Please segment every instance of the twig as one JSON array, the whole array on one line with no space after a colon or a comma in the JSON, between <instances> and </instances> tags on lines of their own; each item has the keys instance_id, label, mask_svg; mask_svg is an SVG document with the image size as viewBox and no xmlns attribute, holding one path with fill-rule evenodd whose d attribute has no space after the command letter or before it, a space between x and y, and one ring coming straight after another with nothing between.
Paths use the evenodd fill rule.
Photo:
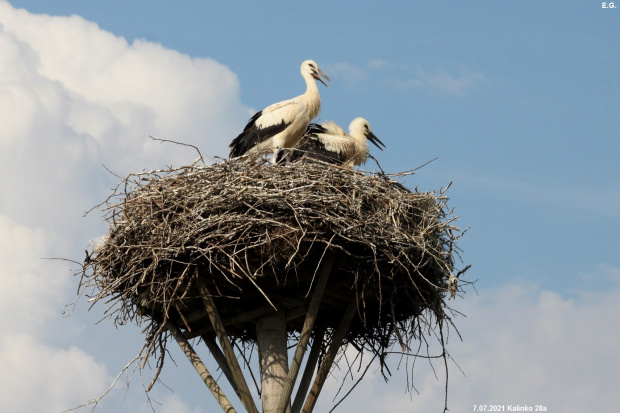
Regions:
<instances>
[{"instance_id":1,"label":"twig","mask_svg":"<svg viewBox=\"0 0 620 413\"><path fill-rule=\"evenodd\" d=\"M198 161L202 161L204 164L204 159L200 151L196 146L189 144L165 139L155 138L149 135L150 138L155 141L159 141L162 143L166 142L184 146L187 146L192 148L196 150L199 156L199 158L192 163L191 166L194 166Z\"/></svg>"}]
</instances>

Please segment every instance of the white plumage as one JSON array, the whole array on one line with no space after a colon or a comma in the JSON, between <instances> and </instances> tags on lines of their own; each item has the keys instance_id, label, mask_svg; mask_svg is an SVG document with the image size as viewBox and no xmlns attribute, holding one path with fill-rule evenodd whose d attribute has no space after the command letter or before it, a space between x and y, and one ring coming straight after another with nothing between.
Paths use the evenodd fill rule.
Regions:
<instances>
[{"instance_id":1,"label":"white plumage","mask_svg":"<svg viewBox=\"0 0 620 413\"><path fill-rule=\"evenodd\" d=\"M281 149L294 147L302 137L311 120L317 116L320 111L321 104L319 91L315 80L319 80L327 87L321 76L327 80L332 81L319 68L313 60L307 60L302 63L300 70L302 76L306 82L307 88L305 93L292 99L286 100L269 106L255 114L249 121L242 133L237 136L230 144L230 157L237 157L252 151L273 150L274 156L271 162L275 163L277 152Z\"/></svg>"},{"instance_id":2,"label":"white plumage","mask_svg":"<svg viewBox=\"0 0 620 413\"><path fill-rule=\"evenodd\" d=\"M369 122L363 118L359 117L352 121L349 127L349 133L347 133L336 123L329 121L319 124L310 124L304 136L291 155L289 161L295 161L303 158L318 159L327 162L351 167L364 164L369 155L368 141L370 141L381 150L385 146L374 134L371 130ZM278 160L283 158L284 152L279 152Z\"/></svg>"}]
</instances>

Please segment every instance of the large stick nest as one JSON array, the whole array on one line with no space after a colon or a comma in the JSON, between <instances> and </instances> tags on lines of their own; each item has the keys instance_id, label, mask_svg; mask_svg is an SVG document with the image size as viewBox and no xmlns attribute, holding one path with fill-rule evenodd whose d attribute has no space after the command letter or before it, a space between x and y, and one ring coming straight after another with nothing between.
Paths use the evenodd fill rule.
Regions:
<instances>
[{"instance_id":1,"label":"large stick nest","mask_svg":"<svg viewBox=\"0 0 620 413\"><path fill-rule=\"evenodd\" d=\"M124 179L102 206L111 230L93 250L81 271L81 292L91 294L91 301L108 303L107 313L118 324L148 322L143 358L156 354L161 368L167 336L165 322L170 321L182 328L189 337L214 334L198 291L200 285L206 285L211 293L230 337L253 347L256 337L252 316L270 313L275 308L286 311L288 332L294 338L301 330L319 264L327 256L334 257L334 262L317 321L329 331L337 325L349 300L357 300L358 310L345 340L359 349L383 356L395 342L404 349L447 319L447 299L457 292L454 263L460 231L452 223L456 219L446 205L445 191L426 192L410 191L395 179L412 173L390 175L358 171L325 164L300 162L282 166L265 165L264 160L233 159L220 163L133 174Z\"/></svg>"}]
</instances>

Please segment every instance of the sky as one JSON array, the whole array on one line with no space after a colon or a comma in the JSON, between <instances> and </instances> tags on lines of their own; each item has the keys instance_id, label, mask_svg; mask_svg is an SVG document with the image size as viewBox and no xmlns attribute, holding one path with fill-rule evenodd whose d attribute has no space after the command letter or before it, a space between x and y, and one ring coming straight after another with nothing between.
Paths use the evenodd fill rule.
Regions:
<instances>
[{"instance_id":1,"label":"sky","mask_svg":"<svg viewBox=\"0 0 620 413\"><path fill-rule=\"evenodd\" d=\"M331 120L346 127L354 117L365 117L387 149L372 152L386 172L408 171L434 160L403 181L411 189L432 190L452 184L447 194L465 234L461 241L463 265L472 264L465 277L477 283L451 305L464 315L454 318L463 340L452 334L448 346L451 356L448 407L451 412L471 412L478 405L541 406L552 412L615 411L620 401L615 388L620 380L620 315L620 259L617 233L620 222L619 113L620 107L620 8L604 8L601 1L409 2L301 2L108 1L104 2L0 0L0 282L0 406L10 412L58 413L100 396L143 345L139 326L114 327L109 319L97 324L106 308L81 301L73 310L79 281L72 275L75 265L52 257L82 260L90 241L107 231L99 211L83 214L106 198L119 178L132 172L189 164L197 155L192 149L152 141L149 136L194 144L213 161L228 154L228 145L256 110L304 92L298 66L306 59L314 59L333 82L328 89L319 84L322 101L321 121ZM217 405L183 355L171 347L173 359L147 400L140 377L121 378L95 411L185 413L217 412ZM444 396L443 366L418 363L413 370L414 392L407 393L407 368L394 361L393 378L386 384L374 365L354 392L335 411L442 411ZM335 370L319 402L319 411L329 411L345 371Z\"/></svg>"}]
</instances>

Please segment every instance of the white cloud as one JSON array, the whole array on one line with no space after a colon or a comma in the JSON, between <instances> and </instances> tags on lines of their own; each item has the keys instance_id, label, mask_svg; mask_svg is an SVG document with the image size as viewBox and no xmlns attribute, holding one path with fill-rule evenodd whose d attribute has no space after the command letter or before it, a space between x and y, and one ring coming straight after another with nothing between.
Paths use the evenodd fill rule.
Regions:
<instances>
[{"instance_id":1,"label":"white cloud","mask_svg":"<svg viewBox=\"0 0 620 413\"><path fill-rule=\"evenodd\" d=\"M162 404L161 413L198 413L201 411L196 408L192 409L183 402L179 396L175 394L167 397Z\"/></svg>"},{"instance_id":2,"label":"white cloud","mask_svg":"<svg viewBox=\"0 0 620 413\"><path fill-rule=\"evenodd\" d=\"M44 413L55 413L75 407L102 394L110 380L107 376L105 366L78 348L72 347L67 350L54 349L39 343L30 336L22 335L3 334L0 338L0 395L0 403L3 411L17 413L39 412Z\"/></svg>"},{"instance_id":3,"label":"white cloud","mask_svg":"<svg viewBox=\"0 0 620 413\"><path fill-rule=\"evenodd\" d=\"M78 348L60 349L44 344L47 335L62 335L51 329L60 324L53 322L59 317L66 300L65 295L70 279L69 271L56 271L42 257L48 255L56 239L40 229L17 224L5 216L0 215L0 299L0 324L2 328L0 339L0 403L3 411L22 413L35 411L54 413L76 406L101 394L110 378L106 374L105 366Z\"/></svg>"},{"instance_id":4,"label":"white cloud","mask_svg":"<svg viewBox=\"0 0 620 413\"><path fill-rule=\"evenodd\" d=\"M68 106L62 107L54 103L55 121L61 118L67 127L79 134L84 133L96 140L104 149L109 146L116 155L128 156L118 150L131 150L130 159L139 160L145 155L149 158L150 153L143 154L140 147L148 134L198 143L214 145L211 149L221 151L224 143L230 141L231 125L236 113L245 119L247 112L238 100L239 90L238 79L228 68L210 59L192 58L151 42L136 40L131 44L122 38L100 29L97 25L78 16L64 17L52 17L45 15L33 15L24 10L13 10L8 3L0 3L1 24L20 50L28 50L30 69L38 74L42 83L55 83L63 89L50 97L62 96ZM159 150L159 159L169 156L168 150ZM76 111L87 111L90 116L84 119ZM111 133L100 133L107 130Z\"/></svg>"},{"instance_id":5,"label":"white cloud","mask_svg":"<svg viewBox=\"0 0 620 413\"><path fill-rule=\"evenodd\" d=\"M45 327L45 322L59 313L54 310L63 304L58 295L58 291L63 289L69 278L68 274L61 275L46 272L46 264L41 258L48 252L51 239L42 230L21 225L18 225L5 216L0 215L0 282L0 317L4 331L27 333L32 334Z\"/></svg>"},{"instance_id":6,"label":"white cloud","mask_svg":"<svg viewBox=\"0 0 620 413\"><path fill-rule=\"evenodd\" d=\"M419 75L423 82L427 84L431 87L443 93L463 95L464 94L474 87L483 83L487 80L483 74L475 72L462 72L456 75L451 74L445 70L439 70L430 74L421 72Z\"/></svg>"},{"instance_id":7,"label":"white cloud","mask_svg":"<svg viewBox=\"0 0 620 413\"><path fill-rule=\"evenodd\" d=\"M465 373L465 377L451 363L448 406L451 411L472 411L473 404L544 405L550 411L572 412L591 411L613 411L619 400L614 387L620 379L616 366L620 363L620 351L616 343L620 340L620 332L616 327L620 322L618 313L620 285L616 284L608 293L566 299L551 291L541 291L537 287L513 285L495 289L481 290L478 297L469 295L457 306L468 318L459 317L455 320L465 342L461 342L453 335L449 348L451 354ZM386 385L378 373L364 380L348 400L341 405L343 411L378 411L387 404L394 411L441 411L443 404L443 365L434 363L439 379L420 361L414 372L415 385L420 394L405 394L404 371L397 371L392 381ZM326 409L338 384L332 380L330 387L320 402Z\"/></svg>"},{"instance_id":8,"label":"white cloud","mask_svg":"<svg viewBox=\"0 0 620 413\"><path fill-rule=\"evenodd\" d=\"M576 211L580 213L595 214L614 217L620 216L620 195L614 187L597 188L578 185L568 185L563 182L553 182L541 181L538 175L529 181L525 180L517 181L512 177L508 178L489 171L478 173L461 168L457 171L445 169L435 175L439 178L450 180L455 176L459 176L459 183L468 186L469 189L482 192L487 196L504 197L514 202L529 203L554 207L562 205L562 211ZM592 202L593 199L604 199L606 202Z\"/></svg>"},{"instance_id":9,"label":"white cloud","mask_svg":"<svg viewBox=\"0 0 620 413\"><path fill-rule=\"evenodd\" d=\"M376 70L393 67L392 66L392 64L388 61L381 59L376 59L369 61L366 66L370 70Z\"/></svg>"},{"instance_id":10,"label":"white cloud","mask_svg":"<svg viewBox=\"0 0 620 413\"><path fill-rule=\"evenodd\" d=\"M389 81L395 89L426 89L443 94L463 96L474 88L487 82L487 78L481 73L462 70L455 74L443 69L438 69L433 71L429 71L418 67L414 76L403 80L399 79Z\"/></svg>"},{"instance_id":11,"label":"white cloud","mask_svg":"<svg viewBox=\"0 0 620 413\"><path fill-rule=\"evenodd\" d=\"M83 222L73 221L83 211L100 201L114 180L103 168L102 163L121 174L188 163L197 156L190 148L150 141L148 135L197 145L205 156L226 156L228 143L247 119L248 108L239 102L239 85L236 75L224 66L210 59L192 58L154 43L136 40L132 44L77 16L59 17L31 14L24 10L16 10L8 3L0 2L0 131L0 161L4 171L20 171L0 181L0 211L19 223L29 223L45 229L65 225L64 231L83 227Z\"/></svg>"},{"instance_id":12,"label":"white cloud","mask_svg":"<svg viewBox=\"0 0 620 413\"><path fill-rule=\"evenodd\" d=\"M375 59L369 61L362 67L346 62L341 62L330 66L326 69L333 78L344 82L349 86L366 81L371 75L383 77L388 85L397 90L409 90L413 89L428 90L439 94L464 96L472 90L488 82L484 74L477 72L473 72L463 68L455 68L451 70L440 68L429 70L418 65L412 66L397 64L381 59ZM413 76L407 75L413 72Z\"/></svg>"},{"instance_id":13,"label":"white cloud","mask_svg":"<svg viewBox=\"0 0 620 413\"><path fill-rule=\"evenodd\" d=\"M365 71L357 66L347 62L341 62L328 66L325 71L328 72L330 77L335 80L341 80L349 84L361 82L367 78Z\"/></svg>"},{"instance_id":14,"label":"white cloud","mask_svg":"<svg viewBox=\"0 0 620 413\"><path fill-rule=\"evenodd\" d=\"M198 145L204 155L227 155L227 145L247 120L248 108L240 102L238 78L226 67L210 59L193 58L143 40L129 42L78 16L64 17L37 15L13 8L7 1L0 1L0 161L3 170L0 179L0 305L0 410L15 412L54 412L73 407L100 395L111 382L102 360L95 360L87 351L105 359L108 344L82 333L80 341L94 346L81 349L72 345L70 337L83 330L83 321L94 317L77 314L70 320L60 320L64 306L74 300L76 285L65 263L41 259L47 257L64 257L81 260L90 239L105 231L96 213L84 220L82 213L103 200L116 180L100 164L122 174L142 170L189 163L197 156L193 150L180 146L150 142L148 135ZM167 411L190 411L173 398L165 403ZM145 395L138 391L138 397L142 403Z\"/></svg>"}]
</instances>

